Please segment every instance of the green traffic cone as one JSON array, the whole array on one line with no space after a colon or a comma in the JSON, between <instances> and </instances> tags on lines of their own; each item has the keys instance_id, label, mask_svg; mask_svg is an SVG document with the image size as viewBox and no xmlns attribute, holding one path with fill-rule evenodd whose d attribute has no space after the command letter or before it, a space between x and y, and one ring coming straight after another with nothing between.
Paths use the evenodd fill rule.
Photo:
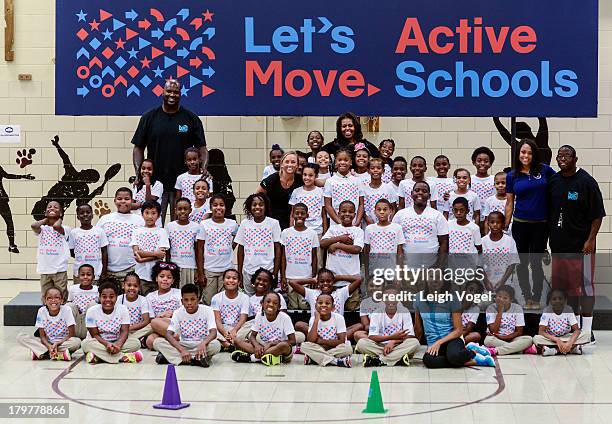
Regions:
<instances>
[{"instance_id":1,"label":"green traffic cone","mask_svg":"<svg viewBox=\"0 0 612 424\"><path fill-rule=\"evenodd\" d=\"M386 413L388 410L384 408L377 371L372 371L371 379L366 407L361 413L372 413L379 414Z\"/></svg>"}]
</instances>

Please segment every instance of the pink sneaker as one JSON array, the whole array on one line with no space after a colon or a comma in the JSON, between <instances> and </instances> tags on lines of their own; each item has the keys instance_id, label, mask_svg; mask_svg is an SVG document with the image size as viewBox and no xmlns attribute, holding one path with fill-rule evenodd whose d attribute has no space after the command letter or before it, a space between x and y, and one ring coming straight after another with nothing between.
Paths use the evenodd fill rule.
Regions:
<instances>
[{"instance_id":1,"label":"pink sneaker","mask_svg":"<svg viewBox=\"0 0 612 424\"><path fill-rule=\"evenodd\" d=\"M294 349L294 354L302 354L301 348L301 344L297 344Z\"/></svg>"},{"instance_id":2,"label":"pink sneaker","mask_svg":"<svg viewBox=\"0 0 612 424\"><path fill-rule=\"evenodd\" d=\"M497 356L497 352L496 348L492 347L486 347L486 348L489 352L491 356Z\"/></svg>"},{"instance_id":3,"label":"pink sneaker","mask_svg":"<svg viewBox=\"0 0 612 424\"><path fill-rule=\"evenodd\" d=\"M524 353L522 354L530 354L537 355L537 350L534 344L533 344L522 352Z\"/></svg>"}]
</instances>

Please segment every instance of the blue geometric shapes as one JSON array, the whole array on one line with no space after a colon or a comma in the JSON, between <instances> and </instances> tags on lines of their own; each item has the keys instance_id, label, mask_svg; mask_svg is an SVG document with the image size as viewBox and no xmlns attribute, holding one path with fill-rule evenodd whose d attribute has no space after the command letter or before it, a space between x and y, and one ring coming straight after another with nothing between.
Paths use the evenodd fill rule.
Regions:
<instances>
[{"instance_id":1,"label":"blue geometric shapes","mask_svg":"<svg viewBox=\"0 0 612 424\"><path fill-rule=\"evenodd\" d=\"M192 88L196 86L201 83L203 81L197 78L192 75L190 75L189 81L190 88Z\"/></svg>"},{"instance_id":2,"label":"blue geometric shapes","mask_svg":"<svg viewBox=\"0 0 612 424\"><path fill-rule=\"evenodd\" d=\"M184 58L189 55L189 51L187 49L183 47L184 48L178 49L176 53L179 57Z\"/></svg>"},{"instance_id":3,"label":"blue geometric shapes","mask_svg":"<svg viewBox=\"0 0 612 424\"><path fill-rule=\"evenodd\" d=\"M146 75L140 79L140 83L145 87L147 87L151 84L152 80Z\"/></svg>"},{"instance_id":4,"label":"blue geometric shapes","mask_svg":"<svg viewBox=\"0 0 612 424\"><path fill-rule=\"evenodd\" d=\"M112 37L113 32L109 31L108 27L103 33L102 31L102 35L104 35L104 40L111 40L111 35Z\"/></svg>"},{"instance_id":5,"label":"blue geometric shapes","mask_svg":"<svg viewBox=\"0 0 612 424\"><path fill-rule=\"evenodd\" d=\"M188 94L189 89L188 89L184 86L182 87L181 88L181 96L186 97L187 97L187 92Z\"/></svg>"},{"instance_id":6,"label":"blue geometric shapes","mask_svg":"<svg viewBox=\"0 0 612 424\"><path fill-rule=\"evenodd\" d=\"M164 68L166 69L171 66L177 63L176 62L176 61L166 56L164 58Z\"/></svg>"},{"instance_id":7,"label":"blue geometric shapes","mask_svg":"<svg viewBox=\"0 0 612 424\"><path fill-rule=\"evenodd\" d=\"M157 68L153 70L154 74L156 78L162 78L163 71L158 65Z\"/></svg>"},{"instance_id":8,"label":"blue geometric shapes","mask_svg":"<svg viewBox=\"0 0 612 424\"><path fill-rule=\"evenodd\" d=\"M82 56L85 56L88 60L90 57L90 55L88 51L83 46L76 54L76 59L78 59Z\"/></svg>"},{"instance_id":9,"label":"blue geometric shapes","mask_svg":"<svg viewBox=\"0 0 612 424\"><path fill-rule=\"evenodd\" d=\"M181 16L183 21L185 21L189 15L189 9L185 8L182 8L177 14L177 16Z\"/></svg>"},{"instance_id":10,"label":"blue geometric shapes","mask_svg":"<svg viewBox=\"0 0 612 424\"><path fill-rule=\"evenodd\" d=\"M151 36L156 38L159 40L163 36L164 32L158 28L156 29L151 31Z\"/></svg>"},{"instance_id":11,"label":"blue geometric shapes","mask_svg":"<svg viewBox=\"0 0 612 424\"><path fill-rule=\"evenodd\" d=\"M85 21L85 17L89 14L83 12L82 8L79 13L76 14L76 15L78 18L78 22L83 21Z\"/></svg>"},{"instance_id":12,"label":"blue geometric shapes","mask_svg":"<svg viewBox=\"0 0 612 424\"><path fill-rule=\"evenodd\" d=\"M99 88L102 84L102 78L98 75L94 75L90 77L89 82L90 86L95 89Z\"/></svg>"},{"instance_id":13,"label":"blue geometric shapes","mask_svg":"<svg viewBox=\"0 0 612 424\"><path fill-rule=\"evenodd\" d=\"M198 47L202 45L203 41L202 37L198 37L191 42L189 49L192 51L196 50Z\"/></svg>"},{"instance_id":14,"label":"blue geometric shapes","mask_svg":"<svg viewBox=\"0 0 612 424\"><path fill-rule=\"evenodd\" d=\"M137 94L135 95L140 96L140 90L134 85L132 85L128 88L127 93L127 97L128 97L132 94Z\"/></svg>"},{"instance_id":15,"label":"blue geometric shapes","mask_svg":"<svg viewBox=\"0 0 612 424\"><path fill-rule=\"evenodd\" d=\"M125 26L126 24L114 18L113 19L113 30L115 31Z\"/></svg>"},{"instance_id":16,"label":"blue geometric shapes","mask_svg":"<svg viewBox=\"0 0 612 424\"><path fill-rule=\"evenodd\" d=\"M205 76L209 77L209 78L213 76L215 72L213 68L210 66L207 67L209 68L203 68L202 71L202 75Z\"/></svg>"},{"instance_id":17,"label":"blue geometric shapes","mask_svg":"<svg viewBox=\"0 0 612 424\"><path fill-rule=\"evenodd\" d=\"M114 79L115 75L115 71L109 66L106 66L103 70L101 75L103 79L106 75L111 75Z\"/></svg>"},{"instance_id":18,"label":"blue geometric shapes","mask_svg":"<svg viewBox=\"0 0 612 424\"><path fill-rule=\"evenodd\" d=\"M177 25L177 19L175 18L171 18L173 19L168 20L165 25L164 27L164 31L168 32L169 31L176 25Z\"/></svg>"},{"instance_id":19,"label":"blue geometric shapes","mask_svg":"<svg viewBox=\"0 0 612 424\"><path fill-rule=\"evenodd\" d=\"M128 51L129 57L130 59L134 58L138 57L136 56L138 51L136 51L133 47Z\"/></svg>"},{"instance_id":20,"label":"blue geometric shapes","mask_svg":"<svg viewBox=\"0 0 612 424\"><path fill-rule=\"evenodd\" d=\"M119 56L114 62L119 69L122 69L125 65L127 62L123 57Z\"/></svg>"},{"instance_id":21,"label":"blue geometric shapes","mask_svg":"<svg viewBox=\"0 0 612 424\"><path fill-rule=\"evenodd\" d=\"M209 40L210 40L214 37L215 33L215 27L209 27L202 33L205 35L207 35L208 39Z\"/></svg>"},{"instance_id":22,"label":"blue geometric shapes","mask_svg":"<svg viewBox=\"0 0 612 424\"><path fill-rule=\"evenodd\" d=\"M101 44L101 43L98 39L94 37L89 43L91 47L95 50L97 50Z\"/></svg>"},{"instance_id":23,"label":"blue geometric shapes","mask_svg":"<svg viewBox=\"0 0 612 424\"><path fill-rule=\"evenodd\" d=\"M77 95L79 95L83 97L83 98L88 94L90 90L85 86L81 86L83 87L77 87L76 91Z\"/></svg>"},{"instance_id":24,"label":"blue geometric shapes","mask_svg":"<svg viewBox=\"0 0 612 424\"><path fill-rule=\"evenodd\" d=\"M133 9L129 10L131 11L126 11L125 14L125 18L133 21L138 17L138 13Z\"/></svg>"},{"instance_id":25,"label":"blue geometric shapes","mask_svg":"<svg viewBox=\"0 0 612 424\"><path fill-rule=\"evenodd\" d=\"M148 41L140 37L139 38L138 40L139 44L139 50L141 50L146 47L150 45L151 43Z\"/></svg>"}]
</instances>

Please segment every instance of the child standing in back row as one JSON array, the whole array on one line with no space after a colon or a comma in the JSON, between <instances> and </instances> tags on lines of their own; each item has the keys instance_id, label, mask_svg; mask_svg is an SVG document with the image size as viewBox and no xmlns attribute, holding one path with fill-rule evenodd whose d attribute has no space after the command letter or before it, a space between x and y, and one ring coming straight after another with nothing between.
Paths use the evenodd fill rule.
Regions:
<instances>
[{"instance_id":1,"label":"child standing in back row","mask_svg":"<svg viewBox=\"0 0 612 424\"><path fill-rule=\"evenodd\" d=\"M277 144L273 144L269 154L270 164L264 168L262 180L266 178L270 175L280 170L280 166L282 158L284 154L284 150Z\"/></svg>"},{"instance_id":2,"label":"child standing in back row","mask_svg":"<svg viewBox=\"0 0 612 424\"><path fill-rule=\"evenodd\" d=\"M395 149L395 143L393 139L385 139L380 142L379 147L380 156L382 160L383 165L382 182L386 184L392 181L392 173L393 161L392 157L394 153Z\"/></svg>"},{"instance_id":3,"label":"child standing in back row","mask_svg":"<svg viewBox=\"0 0 612 424\"><path fill-rule=\"evenodd\" d=\"M39 221L34 222L31 226L33 232L39 240L37 254L37 273L40 274L41 295L43 297L49 287L57 287L62 293L63 298L66 299L67 295L67 268L70 255L68 240L69 236L70 228L63 225L62 221L63 215L63 209L60 203L52 200L48 202L45 212L45 218Z\"/></svg>"},{"instance_id":4,"label":"child standing in back row","mask_svg":"<svg viewBox=\"0 0 612 424\"><path fill-rule=\"evenodd\" d=\"M443 212L449 209L448 199L451 192L455 190L456 186L453 178L447 176L450 169L450 161L446 155L439 155L434 160L434 169L437 175L436 177L428 177L427 180L431 187L435 186L438 192L437 210Z\"/></svg>"},{"instance_id":5,"label":"child standing in back row","mask_svg":"<svg viewBox=\"0 0 612 424\"><path fill-rule=\"evenodd\" d=\"M184 151L184 160L187 170L187 172L180 174L177 178L175 186L176 192L176 198L179 199L182 197L189 199L191 203L195 202L194 187L195 182L201 179L202 175L200 165L200 152L199 148L194 147L190 147Z\"/></svg>"},{"instance_id":6,"label":"child standing in back row","mask_svg":"<svg viewBox=\"0 0 612 424\"><path fill-rule=\"evenodd\" d=\"M326 180L323 191L325 208L328 215L332 223L340 224L342 219L338 216L340 204L346 201L350 201L355 207L356 217L352 225L360 225L363 218L363 192L361 187L358 182L351 178L352 157L349 151L340 149L336 154L336 173L330 178Z\"/></svg>"},{"instance_id":7,"label":"child standing in back row","mask_svg":"<svg viewBox=\"0 0 612 424\"><path fill-rule=\"evenodd\" d=\"M156 222L160 215L161 211L161 207L157 202L149 201L145 201L142 206L142 213L145 223L145 227L138 228L134 230L130 244L133 250L133 254L137 263L135 269L135 271L141 279L141 286L142 294L146 295L154 290L156 286L152 281L151 270L157 262L166 258L166 250L170 248L168 236L165 230L156 226Z\"/></svg>"},{"instance_id":8,"label":"child standing in back row","mask_svg":"<svg viewBox=\"0 0 612 424\"><path fill-rule=\"evenodd\" d=\"M99 227L92 227L93 212L90 204L85 204L77 207L77 218L81 224L80 228L75 228L70 231L69 244L71 255L75 258L73 266L74 272L74 282L79 283L78 274L81 265L86 264L92 265L94 272L94 279L93 284L96 284L101 275L106 275L108 263L108 256L107 252L108 240L103 230Z\"/></svg>"},{"instance_id":9,"label":"child standing in back row","mask_svg":"<svg viewBox=\"0 0 612 424\"><path fill-rule=\"evenodd\" d=\"M200 223L204 220L209 217L210 211L209 191L210 186L208 180L200 179L195 182L193 186L194 200L192 204L192 210L189 217L190 221Z\"/></svg>"},{"instance_id":10,"label":"child standing in back row","mask_svg":"<svg viewBox=\"0 0 612 424\"><path fill-rule=\"evenodd\" d=\"M411 193L412 193L413 188L417 182L426 182L425 176L427 169L427 164L425 158L421 156L416 156L411 159L409 168L413 178L402 180L399 185L398 194L398 209L410 208L413 204ZM437 205L438 195L437 186L430 186L430 204L432 208L436 209Z\"/></svg>"},{"instance_id":11,"label":"child standing in back row","mask_svg":"<svg viewBox=\"0 0 612 424\"><path fill-rule=\"evenodd\" d=\"M375 206L380 199L385 199L391 204L391 214L393 214L397 208L397 197L394 190L388 185L383 183L382 179L383 167L383 161L379 158L372 158L369 163L369 171L371 178L370 183L363 188L364 202L364 224L362 228L375 223L379 221L375 212Z\"/></svg>"},{"instance_id":12,"label":"child standing in back row","mask_svg":"<svg viewBox=\"0 0 612 424\"><path fill-rule=\"evenodd\" d=\"M166 229L168 236L170 248L166 260L176 263L180 270L180 282L181 286L191 283L195 283L197 274L196 251L196 244L197 240L201 235L202 227L198 224L189 220L189 215L191 211L191 204L188 198L182 197L176 201L175 214L176 220L166 225Z\"/></svg>"},{"instance_id":13,"label":"child standing in back row","mask_svg":"<svg viewBox=\"0 0 612 424\"><path fill-rule=\"evenodd\" d=\"M494 212L499 212L505 215L505 208L507 199L506 186L506 173L502 172L498 172L494 177L494 185L496 193L493 195L487 198L482 206L482 214L484 218L484 234L489 234L489 215Z\"/></svg>"},{"instance_id":14,"label":"child standing in back row","mask_svg":"<svg viewBox=\"0 0 612 424\"><path fill-rule=\"evenodd\" d=\"M468 208L467 219L477 224L479 223L481 206L478 195L470 189L470 183L471 179L469 171L464 168L457 168L454 172L454 178L457 189L450 193L448 201L449 208L444 213L445 218L449 221L455 219L453 212L452 205L455 199L459 197L464 197L468 202Z\"/></svg>"},{"instance_id":15,"label":"child standing in back row","mask_svg":"<svg viewBox=\"0 0 612 424\"><path fill-rule=\"evenodd\" d=\"M308 155L307 163L316 164L316 157L324 143L324 138L321 132L317 130L313 130L308 134L307 141L308 147L310 148L310 152L306 155Z\"/></svg>"},{"instance_id":16,"label":"child standing in back row","mask_svg":"<svg viewBox=\"0 0 612 424\"><path fill-rule=\"evenodd\" d=\"M131 206L132 213L142 215L142 206L145 201L159 202L163 194L164 188L162 183L155 178L155 165L151 159L146 159L141 163L140 174L140 178L133 184L133 202ZM162 226L161 217L156 222L156 226L160 227Z\"/></svg>"},{"instance_id":17,"label":"child standing in back row","mask_svg":"<svg viewBox=\"0 0 612 424\"><path fill-rule=\"evenodd\" d=\"M495 160L495 156L491 149L483 146L474 150L471 157L472 162L476 170L476 174L471 179L470 189L478 195L479 201L482 207L488 198L495 194L494 179L493 175L489 175L489 170L492 166ZM474 221L481 229L481 231L484 235L484 222L487 216L481 213L479 221Z\"/></svg>"}]
</instances>

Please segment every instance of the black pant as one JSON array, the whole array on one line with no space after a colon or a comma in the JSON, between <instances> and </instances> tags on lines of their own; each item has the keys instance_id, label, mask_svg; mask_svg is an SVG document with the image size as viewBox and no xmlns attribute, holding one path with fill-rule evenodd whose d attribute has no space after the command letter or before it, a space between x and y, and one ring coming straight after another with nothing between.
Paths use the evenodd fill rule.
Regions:
<instances>
[{"instance_id":1,"label":"black pant","mask_svg":"<svg viewBox=\"0 0 612 424\"><path fill-rule=\"evenodd\" d=\"M162 227L168 222L174 221L174 206L176 197L176 193L175 189L170 191L164 191L161 199L158 199L158 201L161 201L161 206L162 212L161 210ZM169 206L170 210L170 221L166 221L166 213Z\"/></svg>"},{"instance_id":2,"label":"black pant","mask_svg":"<svg viewBox=\"0 0 612 424\"><path fill-rule=\"evenodd\" d=\"M515 241L520 260L520 263L517 268L517 275L522 293L525 301L532 300L539 302L542 294L544 274L542 264L542 260L543 254L546 249L548 238L548 224L545 222L531 223L514 221L512 224L512 235ZM529 264L531 269L533 284L533 291L531 288L529 274Z\"/></svg>"},{"instance_id":3,"label":"black pant","mask_svg":"<svg viewBox=\"0 0 612 424\"><path fill-rule=\"evenodd\" d=\"M426 352L423 357L423 363L428 368L444 368L461 367L474 358L475 353L466 349L463 339L459 338L450 341L442 345L440 348L437 356L433 356Z\"/></svg>"}]
</instances>

